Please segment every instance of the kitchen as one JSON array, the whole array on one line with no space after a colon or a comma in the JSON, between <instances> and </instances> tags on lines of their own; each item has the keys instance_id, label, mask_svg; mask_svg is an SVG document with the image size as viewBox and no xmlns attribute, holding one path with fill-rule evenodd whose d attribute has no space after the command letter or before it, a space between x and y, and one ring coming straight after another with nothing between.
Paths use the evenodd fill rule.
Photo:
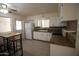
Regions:
<instances>
[{"instance_id":1,"label":"kitchen","mask_svg":"<svg viewBox=\"0 0 79 59\"><path fill-rule=\"evenodd\" d=\"M17 7L17 9L18 7L20 11L22 11L21 14L21 15L19 15L15 13L17 11L12 11L14 10L10 11L10 13L8 15L0 14L0 16L5 17L7 17L11 19L11 28L12 32L14 32L18 33L18 32L22 34L23 44L22 42L23 46L23 51L25 51L24 54L27 50L27 54L28 52L32 55L41 55L45 54L43 55L57 56L61 56L65 55L63 56L72 55L79 55L76 53L76 49L78 45L78 43L76 43L76 38L78 41L77 37L78 33L77 34L78 28L77 30L78 25L77 27L78 23L78 15L77 13L79 12L78 9L79 11L77 4L66 4L62 3L61 5L61 3L59 4L55 3L57 4L26 4L28 3L24 4L20 4L22 3L16 4L17 3L13 4L10 4ZM27 6L26 9L20 10L21 9L23 8L18 5L24 6L29 5L29 9ZM48 45L48 46L49 47L45 46L47 48L43 48L45 47L41 45L42 44L43 44L44 43ZM46 49L47 49L44 53L42 52ZM34 51L37 51L37 53L32 52ZM32 43L35 41L37 43ZM33 7L34 7L34 9L30 8ZM21 16L22 14L24 16ZM25 16L26 14L27 16L27 17ZM7 29L9 27L8 25ZM41 41L41 44L40 44L39 41L40 43ZM26 10L27 8L27 12Z\"/></svg>"},{"instance_id":2,"label":"kitchen","mask_svg":"<svg viewBox=\"0 0 79 59\"><path fill-rule=\"evenodd\" d=\"M70 53L71 56L73 54L70 52L72 51L73 51L75 52L75 50L74 50L75 46L76 38L77 26L76 13L75 9L76 11L76 7L75 4L69 4L71 5L67 4L63 4L63 7L62 5L62 4L58 6L60 7L59 11L60 9L60 15L59 15L61 19L59 21L59 18L57 14L58 13L54 13L54 16L53 13L43 14L27 17L27 21L29 21L29 19L32 19L32 21L35 25L35 28L33 30L33 34L32 32L33 36L32 38L35 40L46 42L50 43L51 44L50 47L50 51L52 51L53 47L52 48L53 44L59 45L57 46L61 46L62 47L58 49L64 50L63 51L65 50L62 49L61 48L66 47L65 49L72 49L71 50L71 51L70 50L68 51L67 54L66 53L66 52L62 52L61 50L61 52L60 54L56 53L56 55L60 55L61 53L61 55L67 55L69 53ZM45 21L45 25L42 25L43 22L44 24L43 19ZM50 52L51 55L55 55L51 53L53 53L54 52ZM46 25L47 25L47 27L43 27ZM72 11L70 10L72 7ZM46 24L50 23L49 24L49 25ZM46 22L47 21L49 22Z\"/></svg>"},{"instance_id":3,"label":"kitchen","mask_svg":"<svg viewBox=\"0 0 79 59\"><path fill-rule=\"evenodd\" d=\"M58 26L53 26L53 27L35 27L33 31L33 39L35 39L35 40L47 41L52 43L55 43L60 45L64 45L65 46L66 45L66 46L75 47L75 40L76 40L77 21L76 20L72 20L72 21L65 21L64 23L66 24L65 26L60 26L58 25ZM71 36L69 36L70 33L71 35L75 35L71 37ZM73 24L72 26L71 24ZM72 38L71 40L70 38ZM45 22L47 24L46 22ZM69 42L69 41L71 41ZM61 23L62 24L62 23ZM68 24L67 24L68 23ZM70 24L70 25L69 24ZM74 38L74 39L73 39ZM72 42L71 42L72 41Z\"/></svg>"}]
</instances>

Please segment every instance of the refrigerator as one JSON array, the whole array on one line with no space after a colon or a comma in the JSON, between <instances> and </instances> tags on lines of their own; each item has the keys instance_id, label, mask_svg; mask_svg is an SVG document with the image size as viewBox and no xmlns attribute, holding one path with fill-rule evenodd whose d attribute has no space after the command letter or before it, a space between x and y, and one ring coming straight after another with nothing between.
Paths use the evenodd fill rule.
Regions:
<instances>
[{"instance_id":1,"label":"refrigerator","mask_svg":"<svg viewBox=\"0 0 79 59\"><path fill-rule=\"evenodd\" d=\"M33 39L33 30L34 26L33 28L33 23L25 23L25 35L26 39Z\"/></svg>"}]
</instances>

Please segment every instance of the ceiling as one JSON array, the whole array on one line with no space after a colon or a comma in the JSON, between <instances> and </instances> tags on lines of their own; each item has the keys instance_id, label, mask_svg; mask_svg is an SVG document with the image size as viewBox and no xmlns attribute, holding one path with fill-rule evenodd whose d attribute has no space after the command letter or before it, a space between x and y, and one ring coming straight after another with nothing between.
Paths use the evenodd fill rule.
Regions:
<instances>
[{"instance_id":1,"label":"ceiling","mask_svg":"<svg viewBox=\"0 0 79 59\"><path fill-rule=\"evenodd\" d=\"M58 4L54 3L9 3L10 6L9 7L17 10L17 13L21 15L26 16L38 14L52 12L57 12L58 10Z\"/></svg>"}]
</instances>

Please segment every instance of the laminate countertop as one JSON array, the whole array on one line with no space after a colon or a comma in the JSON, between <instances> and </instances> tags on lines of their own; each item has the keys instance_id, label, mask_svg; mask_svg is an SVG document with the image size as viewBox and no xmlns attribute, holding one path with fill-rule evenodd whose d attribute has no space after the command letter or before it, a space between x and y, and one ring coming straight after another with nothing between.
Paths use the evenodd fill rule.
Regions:
<instances>
[{"instance_id":1,"label":"laminate countertop","mask_svg":"<svg viewBox=\"0 0 79 59\"><path fill-rule=\"evenodd\" d=\"M70 47L75 48L75 44L73 43L68 39L62 36L57 35L53 35L50 41L50 43L60 45Z\"/></svg>"}]
</instances>

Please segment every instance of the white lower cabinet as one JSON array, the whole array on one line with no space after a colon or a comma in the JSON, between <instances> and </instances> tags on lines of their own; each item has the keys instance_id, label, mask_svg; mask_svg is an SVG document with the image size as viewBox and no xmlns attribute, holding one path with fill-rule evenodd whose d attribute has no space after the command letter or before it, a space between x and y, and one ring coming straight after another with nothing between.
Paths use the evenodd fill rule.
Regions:
<instances>
[{"instance_id":1,"label":"white lower cabinet","mask_svg":"<svg viewBox=\"0 0 79 59\"><path fill-rule=\"evenodd\" d=\"M63 46L52 44L50 44L50 56L76 56L76 49L74 48Z\"/></svg>"},{"instance_id":2,"label":"white lower cabinet","mask_svg":"<svg viewBox=\"0 0 79 59\"><path fill-rule=\"evenodd\" d=\"M52 33L48 32L39 32L35 31L34 33L33 31L33 38L38 40L49 41L50 41L51 37L52 37Z\"/></svg>"}]
</instances>

